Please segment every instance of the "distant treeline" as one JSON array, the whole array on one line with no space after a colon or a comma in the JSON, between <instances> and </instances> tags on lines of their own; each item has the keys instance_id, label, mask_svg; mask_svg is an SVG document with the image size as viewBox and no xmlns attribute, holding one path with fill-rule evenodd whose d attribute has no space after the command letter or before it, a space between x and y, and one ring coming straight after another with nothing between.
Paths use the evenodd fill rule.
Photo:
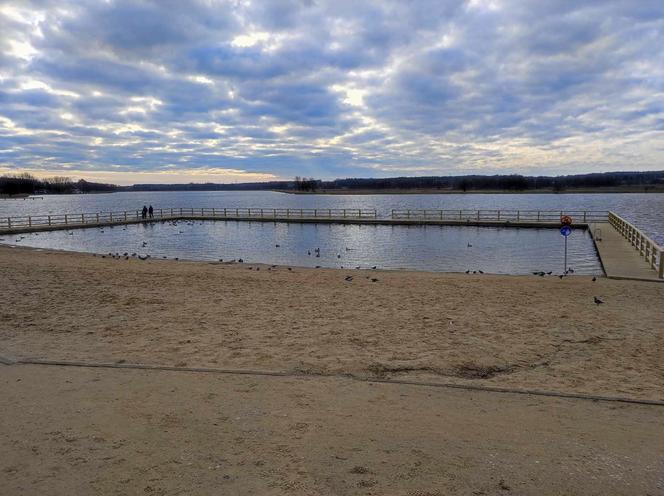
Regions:
<instances>
[{"instance_id":1,"label":"distant treeline","mask_svg":"<svg viewBox=\"0 0 664 496\"><path fill-rule=\"evenodd\" d=\"M378 178L350 178L327 181L297 177L292 181L279 181L252 183L218 184L213 183L195 184L138 184L121 189L132 191L178 191L185 190L192 191L241 190L286 190L299 191L334 190L411 190L483 191L510 191L543 190L558 192L567 190L580 189L633 187L638 186L645 190L654 186L664 187L664 170L654 172L615 172L560 176L482 175L410 177Z\"/></svg>"},{"instance_id":2,"label":"distant treeline","mask_svg":"<svg viewBox=\"0 0 664 496\"><path fill-rule=\"evenodd\" d=\"M579 189L619 189L624 187L637 188L646 191L650 189L664 189L664 170L654 172L614 172L557 176L485 175L408 177L380 178L351 178L326 181L296 176L293 181L280 181L222 184L212 183L168 184L137 184L130 186L121 186L90 182L83 180L74 181L66 177L55 177L44 179L38 179L28 173L0 176L0 194L4 195L54 193L79 193L125 191L234 191L275 190L301 192L328 191L379 190L405 190L478 191L526 191L537 190L558 192Z\"/></svg>"},{"instance_id":3,"label":"distant treeline","mask_svg":"<svg viewBox=\"0 0 664 496\"><path fill-rule=\"evenodd\" d=\"M627 186L664 185L664 171L656 172L616 172L575 175L557 176L487 175L445 176L380 178L359 179L351 178L319 183L319 189L438 189L466 191L496 190L501 191L546 190L559 191L582 188L601 188Z\"/></svg>"},{"instance_id":4,"label":"distant treeline","mask_svg":"<svg viewBox=\"0 0 664 496\"><path fill-rule=\"evenodd\" d=\"M59 176L43 179L39 179L27 173L19 173L21 174L6 175L0 176L0 194L4 195L39 194L57 194L80 193L105 192L117 191L119 187L115 185L90 182L83 180L74 181L67 177Z\"/></svg>"}]
</instances>

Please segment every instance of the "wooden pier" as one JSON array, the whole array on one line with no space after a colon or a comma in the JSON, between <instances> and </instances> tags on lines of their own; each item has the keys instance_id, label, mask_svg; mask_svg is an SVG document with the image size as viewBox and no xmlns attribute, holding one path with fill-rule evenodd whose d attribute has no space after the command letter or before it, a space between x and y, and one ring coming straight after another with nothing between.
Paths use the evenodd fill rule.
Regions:
<instances>
[{"instance_id":1,"label":"wooden pier","mask_svg":"<svg viewBox=\"0 0 664 496\"><path fill-rule=\"evenodd\" d=\"M171 208L166 209L155 209L153 218L143 219L140 211L103 212L29 216L0 218L0 236L43 231L94 228L150 222L163 222L185 220L213 220L303 223L322 223L376 225L427 225L535 228L559 228L561 216L570 216L574 221L573 228L589 229L603 267L607 277L653 281L664 281L664 249L634 226L614 213L606 211L483 210L394 209L389 216L379 217L375 209L299 209L277 208Z\"/></svg>"},{"instance_id":2,"label":"wooden pier","mask_svg":"<svg viewBox=\"0 0 664 496\"><path fill-rule=\"evenodd\" d=\"M664 249L632 224L611 211L606 223L591 223L589 228L605 273L607 277L618 279L631 279L664 282Z\"/></svg>"},{"instance_id":3,"label":"wooden pier","mask_svg":"<svg viewBox=\"0 0 664 496\"><path fill-rule=\"evenodd\" d=\"M140 211L77 213L8 217L0 218L0 234L14 234L62 229L75 229L158 221L191 220L216 220L284 222L405 225L457 225L506 227L557 228L561 215L569 215L576 219L574 227L587 228L589 222L608 222L609 211L552 211L530 210L392 210L389 217L379 217L375 209L300 209L278 208L171 208L167 209L155 209L153 218L143 219Z\"/></svg>"}]
</instances>

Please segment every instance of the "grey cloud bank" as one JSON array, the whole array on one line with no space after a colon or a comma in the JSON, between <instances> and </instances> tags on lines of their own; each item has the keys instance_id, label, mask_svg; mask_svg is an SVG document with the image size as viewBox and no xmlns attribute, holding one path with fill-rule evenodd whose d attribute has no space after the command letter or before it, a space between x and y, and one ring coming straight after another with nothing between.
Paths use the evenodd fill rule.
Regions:
<instances>
[{"instance_id":1,"label":"grey cloud bank","mask_svg":"<svg viewBox=\"0 0 664 496\"><path fill-rule=\"evenodd\" d=\"M0 172L23 170L124 179L132 173L164 175L164 182L172 181L173 171L222 182L292 177L296 175L328 177L517 172L550 174L615 170L661 170L664 153L664 8L662 1L513 1L501 0L386 2L324 1L153 1L33 1L0 2Z\"/></svg>"}]
</instances>

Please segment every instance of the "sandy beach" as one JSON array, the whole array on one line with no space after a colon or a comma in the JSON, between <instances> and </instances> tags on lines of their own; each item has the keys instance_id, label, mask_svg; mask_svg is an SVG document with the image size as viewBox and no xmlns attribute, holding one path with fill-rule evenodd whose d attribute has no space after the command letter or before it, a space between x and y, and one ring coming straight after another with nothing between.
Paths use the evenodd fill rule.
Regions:
<instances>
[{"instance_id":1,"label":"sandy beach","mask_svg":"<svg viewBox=\"0 0 664 496\"><path fill-rule=\"evenodd\" d=\"M322 269L116 258L0 246L2 301L0 320L0 356L13 359L173 366L183 371L84 368L21 364L1 365L0 393L6 400L0 432L3 484L15 494L111 494L312 494L663 494L661 443L664 407L658 406L372 382L387 379L664 401L664 326L664 284L585 277L559 278ZM184 370L199 367L280 372L281 376L198 373Z\"/></svg>"},{"instance_id":2,"label":"sandy beach","mask_svg":"<svg viewBox=\"0 0 664 496\"><path fill-rule=\"evenodd\" d=\"M416 377L443 381L664 400L664 305L664 284L585 277L559 278L293 268L251 265L102 258L94 255L0 247L0 272L3 301L1 320L2 354L19 357L156 364L195 367L241 368L378 377ZM604 303L596 306L592 297L599 296Z\"/></svg>"}]
</instances>

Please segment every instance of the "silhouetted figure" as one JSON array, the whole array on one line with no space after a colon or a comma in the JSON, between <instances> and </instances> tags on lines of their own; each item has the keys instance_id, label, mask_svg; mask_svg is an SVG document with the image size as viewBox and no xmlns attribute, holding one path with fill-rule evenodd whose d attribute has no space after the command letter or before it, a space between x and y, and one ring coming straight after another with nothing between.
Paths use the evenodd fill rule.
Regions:
<instances>
[{"instance_id":1,"label":"silhouetted figure","mask_svg":"<svg viewBox=\"0 0 664 496\"><path fill-rule=\"evenodd\" d=\"M146 219L148 211L148 210L147 206L144 205L142 209L142 219Z\"/></svg>"},{"instance_id":2,"label":"silhouetted figure","mask_svg":"<svg viewBox=\"0 0 664 496\"><path fill-rule=\"evenodd\" d=\"M148 210L149 218L153 218L154 211L152 205L150 205Z\"/></svg>"}]
</instances>

